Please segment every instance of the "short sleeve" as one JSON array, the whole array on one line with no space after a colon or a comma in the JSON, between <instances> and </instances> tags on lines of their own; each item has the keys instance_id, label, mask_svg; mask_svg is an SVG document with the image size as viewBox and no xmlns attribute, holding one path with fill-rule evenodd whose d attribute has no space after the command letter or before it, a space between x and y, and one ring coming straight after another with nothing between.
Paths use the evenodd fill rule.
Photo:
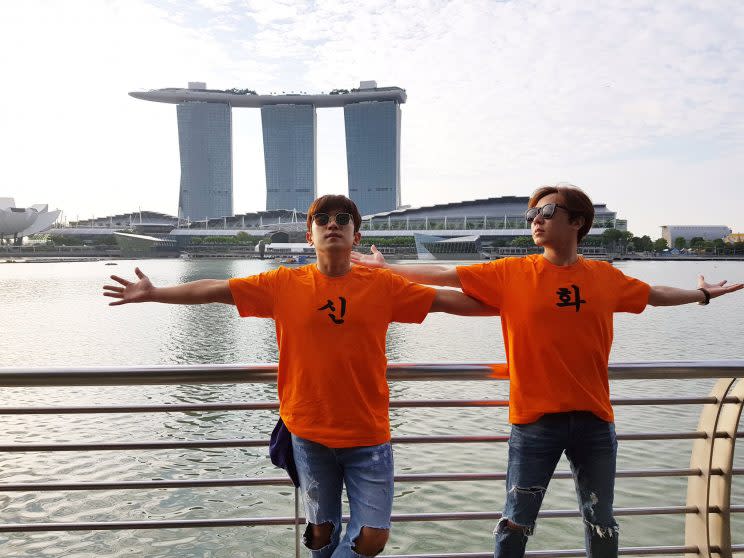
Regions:
<instances>
[{"instance_id":1,"label":"short sleeve","mask_svg":"<svg viewBox=\"0 0 744 558\"><path fill-rule=\"evenodd\" d=\"M615 286L614 292L616 293L615 312L641 313L647 307L650 290L650 286L646 283L632 277L627 276L617 268L611 267Z\"/></svg>"},{"instance_id":2,"label":"short sleeve","mask_svg":"<svg viewBox=\"0 0 744 558\"><path fill-rule=\"evenodd\" d=\"M389 300L392 306L391 321L407 323L420 323L425 319L431 308L436 293L436 289L411 282L395 273L387 272L389 276Z\"/></svg>"},{"instance_id":3,"label":"short sleeve","mask_svg":"<svg viewBox=\"0 0 744 558\"><path fill-rule=\"evenodd\" d=\"M279 273L282 268L243 278L234 278L229 280L229 285L234 302L241 317L248 317L248 316L269 318L273 317Z\"/></svg>"},{"instance_id":4,"label":"short sleeve","mask_svg":"<svg viewBox=\"0 0 744 558\"><path fill-rule=\"evenodd\" d=\"M464 293L490 306L501 308L505 282L505 269L507 259L500 259L491 262L457 267L457 273Z\"/></svg>"}]
</instances>

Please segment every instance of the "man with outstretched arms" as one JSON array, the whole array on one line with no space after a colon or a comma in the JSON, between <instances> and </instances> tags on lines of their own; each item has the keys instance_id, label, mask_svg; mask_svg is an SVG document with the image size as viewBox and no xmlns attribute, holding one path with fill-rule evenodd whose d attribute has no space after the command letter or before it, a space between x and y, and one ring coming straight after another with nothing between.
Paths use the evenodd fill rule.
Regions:
<instances>
[{"instance_id":1,"label":"man with outstretched arms","mask_svg":"<svg viewBox=\"0 0 744 558\"><path fill-rule=\"evenodd\" d=\"M463 315L497 315L497 311L455 290L440 290L415 284L387 270L351 265L351 248L360 241L361 216L355 204L346 197L330 195L315 199L308 211L306 240L315 247L318 263L295 268L280 268L250 277L225 280L204 280L156 289L139 269L135 269L139 281L133 283L112 275L118 285L106 285L104 295L117 299L111 305L139 302L194 304L217 302L235 305L241 316L274 318L279 350L278 387L281 418L291 434L291 444L308 522L303 540L314 558L373 556L381 552L389 536L393 494L393 460L390 442L386 373L385 338L390 322L422 322L428 312L446 312ZM351 513L345 536L341 539L341 492L345 484Z\"/></svg>"},{"instance_id":2,"label":"man with outstretched arms","mask_svg":"<svg viewBox=\"0 0 744 558\"><path fill-rule=\"evenodd\" d=\"M376 267L384 267L420 283L460 287L466 293L500 310L510 381L509 419L512 425L508 453L506 501L502 517L495 530L495 557L523 557L528 536L532 534L543 497L561 454L565 451L573 472L584 522L587 556L598 558L617 557L619 530L612 513L617 446L609 391L608 362L613 333L613 312L641 313L647 305L668 306L695 303L707 304L711 299L739 289L744 285L708 284L699 276L698 289L687 290L648 284L627 276L607 262L585 260L578 255L577 245L590 229L594 218L593 204L585 193L574 186L549 186L538 189L531 198L525 215L535 244L544 248L544 254L501 259L483 264L453 267L437 265L389 265L375 249L372 255L352 254L352 261Z\"/></svg>"}]
</instances>

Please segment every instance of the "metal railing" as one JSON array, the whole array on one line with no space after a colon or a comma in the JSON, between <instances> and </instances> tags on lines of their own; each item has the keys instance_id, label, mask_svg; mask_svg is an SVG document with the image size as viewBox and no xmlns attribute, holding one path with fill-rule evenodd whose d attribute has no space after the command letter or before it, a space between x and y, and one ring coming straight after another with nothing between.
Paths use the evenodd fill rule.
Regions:
<instances>
[{"instance_id":1,"label":"metal railing","mask_svg":"<svg viewBox=\"0 0 744 558\"><path fill-rule=\"evenodd\" d=\"M614 406L655 405L701 405L699 424L695 431L619 433L618 440L691 440L690 464L688 468L618 470L617 477L688 477L687 505L615 508L615 516L685 515L685 546L624 547L620 555L683 554L687 556L727 556L744 551L744 545L731 544L731 514L744 512L744 506L731 506L731 479L744 471L733 467L734 442L744 434L737 429L744 399L744 360L730 361L619 363L610 365L610 379L719 379L710 394L693 397L613 398ZM262 383L276 381L276 365L226 365L20 369L0 367L0 387L40 387ZM177 520L1 523L0 532L16 532L237 527L280 525L295 525L295 556L301 556L299 498L295 489L293 516ZM89 491L252 486L292 486L288 478L281 477L91 482L0 483L0 492ZM276 401L182 404L0 407L0 415L163 413L270 410L279 408ZM91 443L28 443L0 445L0 452L69 452L260 447L269 445L266 439L223 439L213 440L146 441ZM485 364L391 364L388 368L389 381L469 381L506 379L504 366ZM419 474L396 474L395 483L504 481L505 472L474 473L442 472ZM506 407L508 400L393 400L390 408L451 408ZM393 523L437 521L500 520L500 512L475 512L393 514ZM505 443L509 436L427 436L393 436L393 444L430 444ZM488 558L493 552L399 555L396 558ZM527 552L531 557L584 556L584 549ZM542 510L541 518L579 517L578 509ZM572 473L558 470L553 478L570 478Z\"/></svg>"}]
</instances>

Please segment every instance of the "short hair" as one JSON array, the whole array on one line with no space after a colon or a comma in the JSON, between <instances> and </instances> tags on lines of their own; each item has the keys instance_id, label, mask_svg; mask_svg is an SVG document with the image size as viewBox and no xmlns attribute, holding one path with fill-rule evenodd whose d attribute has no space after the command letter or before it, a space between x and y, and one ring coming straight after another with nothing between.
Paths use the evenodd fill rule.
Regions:
<instances>
[{"instance_id":1,"label":"short hair","mask_svg":"<svg viewBox=\"0 0 744 558\"><path fill-rule=\"evenodd\" d=\"M361 215L355 203L350 199L342 195L324 195L314 200L310 205L307 212L307 230L310 231L312 227L313 217L316 213L327 213L333 210L350 213L354 223L354 232L359 232L362 221Z\"/></svg>"},{"instance_id":2,"label":"short hair","mask_svg":"<svg viewBox=\"0 0 744 558\"><path fill-rule=\"evenodd\" d=\"M571 184L563 183L550 186L543 186L537 189L532 195L528 204L529 208L535 207L541 198L553 194L558 194L562 196L564 204L568 209L570 219L572 220L578 217L584 217L584 224L577 232L577 240L580 242L588 233L592 226L595 212L593 203L587 194L581 189Z\"/></svg>"}]
</instances>

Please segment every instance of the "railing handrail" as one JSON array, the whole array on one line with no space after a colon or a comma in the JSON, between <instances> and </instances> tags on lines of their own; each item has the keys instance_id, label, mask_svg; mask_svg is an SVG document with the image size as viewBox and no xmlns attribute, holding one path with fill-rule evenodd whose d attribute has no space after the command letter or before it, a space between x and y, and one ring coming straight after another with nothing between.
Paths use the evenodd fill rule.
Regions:
<instances>
[{"instance_id":1,"label":"railing handrail","mask_svg":"<svg viewBox=\"0 0 744 558\"><path fill-rule=\"evenodd\" d=\"M65 386L150 385L224 383L263 383L276 381L277 363L259 364L160 365L132 366L52 367L23 368L19 367L0 367L0 387ZM646 379L708 379L725 377L734 378L744 378L744 359L726 360L625 362L609 363L609 378L613 380ZM466 362L445 363L389 363L387 370L387 378L392 381L499 380L507 379L506 363Z\"/></svg>"},{"instance_id":2,"label":"railing handrail","mask_svg":"<svg viewBox=\"0 0 744 558\"><path fill-rule=\"evenodd\" d=\"M613 405L645 405L700 404L704 406L697 431L675 432L620 432L617 438L623 440L690 440L694 443L690 468L619 470L617 477L679 476L688 478L688 500L685 506L616 508L615 515L683 514L687 523L685 546L624 548L620 554L656 554L673 549L691 556L729 555L744 549L744 545L731 545L729 515L744 512L744 506L731 505L729 499L732 477L744 474L744 469L734 469L732 459L735 440L744 436L737 428L744 401L744 381L733 380L744 377L744 359L730 360L635 362L609 364L609 378L615 380L720 379L708 396L614 398ZM277 380L277 364L173 365L17 368L0 368L0 387L36 387L205 384L271 383ZM147 529L265 525L295 525L295 555L299 556L299 528L298 493L295 489L295 517L251 517L220 519L1 524L0 532ZM117 490L255 485L289 485L288 479L279 477L249 478L75 482L6 483L0 486L0 492L79 490ZM0 407L0 415L140 412L166 412L272 410L277 408L277 401L249 401L193 404L44 406ZM79 443L2 444L0 452L32 452L215 448L254 447L267 445L266 439L231 439L227 440L164 440L93 443L87 440ZM508 380L507 366L502 363L468 362L443 363L393 363L388 366L387 376L390 381L433 381ZM485 473L440 472L396 475L396 482L503 481L505 472ZM505 407L509 402L500 398L474 400L415 400L393 399L390 407ZM500 512L459 511L440 513L394 514L393 522L499 519ZM392 441L405 444L507 442L508 436L500 435L396 436ZM480 553L404 555L400 558L476 557L492 555ZM580 550L530 551L527 556L581 556ZM577 517L579 510L553 509L541 511L540 517ZM570 471L557 471L554 478L570 478Z\"/></svg>"}]
</instances>

